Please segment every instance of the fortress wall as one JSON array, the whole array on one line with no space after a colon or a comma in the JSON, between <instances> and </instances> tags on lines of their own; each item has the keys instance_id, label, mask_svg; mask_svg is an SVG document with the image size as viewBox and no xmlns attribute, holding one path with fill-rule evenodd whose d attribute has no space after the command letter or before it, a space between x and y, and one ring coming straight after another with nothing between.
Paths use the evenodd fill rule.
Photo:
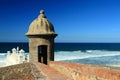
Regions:
<instances>
[{"instance_id":1,"label":"fortress wall","mask_svg":"<svg viewBox=\"0 0 120 80\"><path fill-rule=\"evenodd\" d=\"M20 64L6 67L0 68L0 80L19 80L17 79L22 80L32 80L33 79L34 80L33 77L32 73L31 72L30 64L25 64L19 65ZM30 79L30 78L31 78L32 79Z\"/></svg>"},{"instance_id":2,"label":"fortress wall","mask_svg":"<svg viewBox=\"0 0 120 80\"><path fill-rule=\"evenodd\" d=\"M53 67L65 75L69 77L71 77L75 80L120 80L120 70L118 67L118 69L110 67L106 67L97 65L85 64L68 63L64 62L52 62L51 60L50 65L52 67Z\"/></svg>"},{"instance_id":3,"label":"fortress wall","mask_svg":"<svg viewBox=\"0 0 120 80\"><path fill-rule=\"evenodd\" d=\"M37 77L36 78L36 74L37 74L40 76L37 76L43 78L42 77L42 75L40 75L39 74L38 70L36 70L36 67L31 63L22 63L24 64L19 64L6 67L4 67L0 68L0 80L36 80Z\"/></svg>"}]
</instances>

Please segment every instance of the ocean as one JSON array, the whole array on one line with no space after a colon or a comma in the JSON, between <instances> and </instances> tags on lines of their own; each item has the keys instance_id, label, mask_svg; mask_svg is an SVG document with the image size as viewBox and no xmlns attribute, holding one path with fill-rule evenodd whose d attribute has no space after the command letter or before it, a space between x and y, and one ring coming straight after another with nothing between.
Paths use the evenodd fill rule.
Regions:
<instances>
[{"instance_id":1,"label":"ocean","mask_svg":"<svg viewBox=\"0 0 120 80\"><path fill-rule=\"evenodd\" d=\"M120 66L120 43L55 43L55 61L59 61L68 62L76 63L91 64L95 64L109 66ZM21 49L24 49L25 51L25 53L29 53L28 44L29 43L10 43L6 42L8 43L0 43L0 65L4 64L4 61L6 57L6 53L7 51L11 51L12 48L16 48L17 46Z\"/></svg>"}]
</instances>

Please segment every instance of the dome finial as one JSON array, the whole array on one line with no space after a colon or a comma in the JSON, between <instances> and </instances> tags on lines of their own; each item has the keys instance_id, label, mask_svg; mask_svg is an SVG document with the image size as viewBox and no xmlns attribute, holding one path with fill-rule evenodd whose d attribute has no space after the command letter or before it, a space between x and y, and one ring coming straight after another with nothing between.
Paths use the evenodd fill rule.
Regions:
<instances>
[{"instance_id":1,"label":"dome finial","mask_svg":"<svg viewBox=\"0 0 120 80\"><path fill-rule=\"evenodd\" d=\"M40 10L40 16L38 17L42 18L46 18L46 16L44 14L44 10Z\"/></svg>"},{"instance_id":2,"label":"dome finial","mask_svg":"<svg viewBox=\"0 0 120 80\"><path fill-rule=\"evenodd\" d=\"M40 14L44 14L44 10L40 10Z\"/></svg>"}]
</instances>

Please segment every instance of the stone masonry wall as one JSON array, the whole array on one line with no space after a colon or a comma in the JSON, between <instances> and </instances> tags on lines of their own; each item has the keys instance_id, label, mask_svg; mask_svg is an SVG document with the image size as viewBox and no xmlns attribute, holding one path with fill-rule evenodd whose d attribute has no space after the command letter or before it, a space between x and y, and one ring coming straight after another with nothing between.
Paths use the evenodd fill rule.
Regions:
<instances>
[{"instance_id":1,"label":"stone masonry wall","mask_svg":"<svg viewBox=\"0 0 120 80\"><path fill-rule=\"evenodd\" d=\"M22 63L24 64L20 64L6 67L0 68L0 80L36 80L41 79L39 80L44 80L45 76L44 76L41 74L40 74L39 70L37 70L36 66L31 63Z\"/></svg>"},{"instance_id":2,"label":"stone masonry wall","mask_svg":"<svg viewBox=\"0 0 120 80\"><path fill-rule=\"evenodd\" d=\"M81 64L72 63L60 62L50 62L50 66L53 67L60 72L69 77L71 77L75 80L120 80L120 69L118 68L119 69L107 67L96 65Z\"/></svg>"}]
</instances>

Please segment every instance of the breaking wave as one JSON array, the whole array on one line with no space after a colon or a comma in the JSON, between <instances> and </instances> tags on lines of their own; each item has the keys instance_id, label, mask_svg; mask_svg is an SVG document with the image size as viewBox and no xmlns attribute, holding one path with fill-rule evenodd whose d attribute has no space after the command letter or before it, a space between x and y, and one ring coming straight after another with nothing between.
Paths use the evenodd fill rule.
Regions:
<instances>
[{"instance_id":1,"label":"breaking wave","mask_svg":"<svg viewBox=\"0 0 120 80\"><path fill-rule=\"evenodd\" d=\"M93 64L97 64L111 66L120 66L120 51L114 51L100 50L79 50L77 51L55 51L55 61L60 61L69 62L80 63ZM4 61L6 57L6 53L2 53L1 55L0 53L0 64L4 64ZM27 52L26 55L28 54Z\"/></svg>"},{"instance_id":2,"label":"breaking wave","mask_svg":"<svg viewBox=\"0 0 120 80\"><path fill-rule=\"evenodd\" d=\"M112 51L98 50L89 50L83 51L79 50L81 51L61 51L55 52L55 59L56 61L65 60L79 59L92 58L99 57L112 56L120 56L120 51Z\"/></svg>"},{"instance_id":3,"label":"breaking wave","mask_svg":"<svg viewBox=\"0 0 120 80\"><path fill-rule=\"evenodd\" d=\"M84 51L78 50L80 51L61 51L55 52L55 61L63 61L68 62L83 63L94 64L98 64L110 66L115 66L113 65L117 66L120 66L120 61L119 63L120 59L120 51L114 51L100 50L88 50Z\"/></svg>"}]
</instances>

